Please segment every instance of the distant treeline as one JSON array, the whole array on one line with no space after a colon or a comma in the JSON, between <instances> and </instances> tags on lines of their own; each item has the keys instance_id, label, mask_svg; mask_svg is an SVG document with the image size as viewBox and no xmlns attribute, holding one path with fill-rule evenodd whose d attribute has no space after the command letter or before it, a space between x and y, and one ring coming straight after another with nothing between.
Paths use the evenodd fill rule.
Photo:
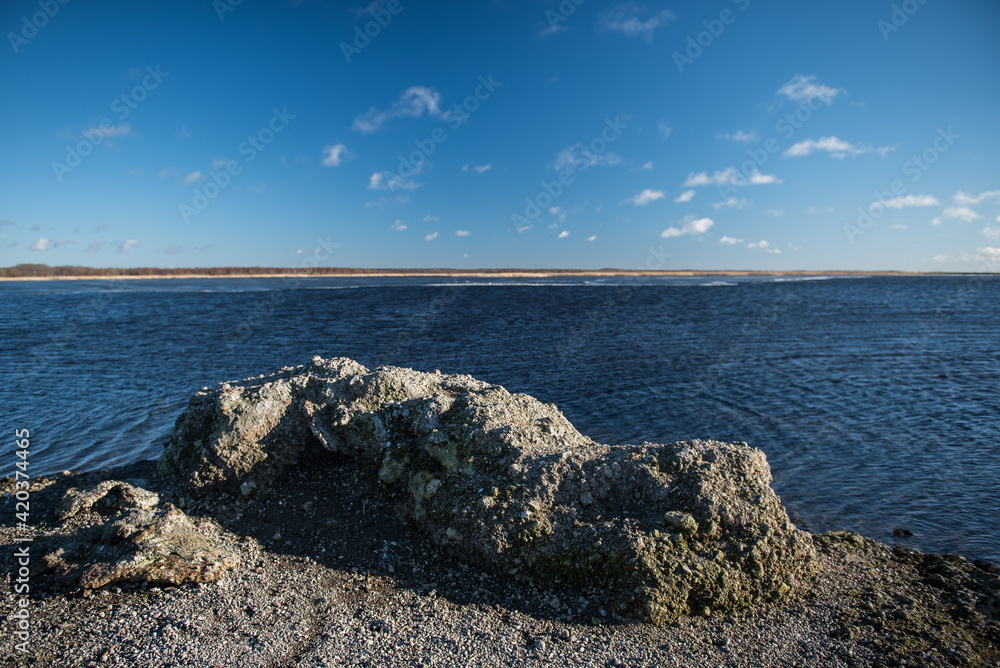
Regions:
<instances>
[{"instance_id":1,"label":"distant treeline","mask_svg":"<svg viewBox=\"0 0 1000 668\"><path fill-rule=\"evenodd\" d=\"M312 275L325 276L371 274L383 275L416 274L438 275L447 274L457 275L479 273L485 271L492 273L524 273L524 269L463 270L449 269L391 269L334 267L294 268L256 267L165 268L144 267L140 268L98 268L82 266L50 266L43 264L20 264L13 267L0 267L0 277L15 278L50 277L107 277L182 276L191 275L204 276L289 275ZM557 270L561 273L591 273L586 270ZM531 270L541 272L547 270Z\"/></svg>"}]
</instances>

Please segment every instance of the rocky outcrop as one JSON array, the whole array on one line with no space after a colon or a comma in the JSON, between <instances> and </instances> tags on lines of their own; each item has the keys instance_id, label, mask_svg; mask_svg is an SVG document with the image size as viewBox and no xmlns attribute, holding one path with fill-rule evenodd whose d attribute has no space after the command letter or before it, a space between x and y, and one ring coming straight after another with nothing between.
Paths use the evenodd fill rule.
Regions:
<instances>
[{"instance_id":1,"label":"rocky outcrop","mask_svg":"<svg viewBox=\"0 0 1000 668\"><path fill-rule=\"evenodd\" d=\"M55 518L70 535L60 539L60 546L43 557L46 568L85 590L97 589L112 583L137 582L177 585L213 581L237 564L237 559L195 526L183 512L169 503L161 503L157 494L121 481L105 480L91 488L82 490L74 488L67 491L54 511Z\"/></svg>"},{"instance_id":2,"label":"rocky outcrop","mask_svg":"<svg viewBox=\"0 0 1000 668\"><path fill-rule=\"evenodd\" d=\"M281 472L307 462L320 449L349 454L387 489L406 493L413 517L434 542L460 558L492 572L513 574L545 587L578 584L603 587L613 611L660 624L690 613L726 612L787 597L817 567L811 537L793 527L773 490L765 454L744 444L703 441L656 445L612 446L597 444L579 433L554 405L468 377L384 367L371 371L350 359L313 359L310 365L284 368L277 373L204 389L193 397L160 461L160 473L181 477L190 493L250 495L281 483Z\"/></svg>"}]
</instances>

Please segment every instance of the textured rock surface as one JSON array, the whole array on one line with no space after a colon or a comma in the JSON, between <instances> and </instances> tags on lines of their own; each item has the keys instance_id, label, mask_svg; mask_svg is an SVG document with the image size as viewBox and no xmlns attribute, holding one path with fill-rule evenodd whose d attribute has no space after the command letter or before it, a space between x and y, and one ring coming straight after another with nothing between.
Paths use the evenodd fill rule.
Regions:
<instances>
[{"instance_id":1,"label":"textured rock surface","mask_svg":"<svg viewBox=\"0 0 1000 668\"><path fill-rule=\"evenodd\" d=\"M661 623L689 613L728 612L759 602L782 600L817 568L811 536L794 528L770 486L770 472L763 453L742 444L697 441L664 445L610 446L597 444L580 434L554 406L474 379L388 367L370 371L350 359L313 360L311 364L203 390L193 397L160 461L160 473L180 476L192 493L250 495L281 484L281 471L308 461L311 452L324 449L352 454L360 467L379 477L388 492L408 495L412 516L435 542L467 561L492 572L507 573L540 586L602 582L613 611Z\"/></svg>"},{"instance_id":2,"label":"textured rock surface","mask_svg":"<svg viewBox=\"0 0 1000 668\"><path fill-rule=\"evenodd\" d=\"M69 489L55 509L55 518L72 533L61 542L61 546L44 556L46 567L78 584L84 590L95 589L117 582L139 581L162 584L202 583L212 581L237 564L237 559L216 545L212 539L197 528L183 512L169 503L160 504L157 494L121 481L106 479L88 490Z\"/></svg>"}]
</instances>

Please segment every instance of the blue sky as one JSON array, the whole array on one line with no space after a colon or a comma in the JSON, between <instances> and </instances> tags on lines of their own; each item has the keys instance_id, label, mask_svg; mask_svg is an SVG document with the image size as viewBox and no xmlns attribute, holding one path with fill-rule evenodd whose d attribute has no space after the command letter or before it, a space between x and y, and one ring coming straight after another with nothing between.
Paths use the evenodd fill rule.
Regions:
<instances>
[{"instance_id":1,"label":"blue sky","mask_svg":"<svg viewBox=\"0 0 1000 668\"><path fill-rule=\"evenodd\" d=\"M0 120L0 266L22 263L183 267L225 265L307 266L877 270L1000 271L1000 6L993 0L874 2L870 0L655 2L496 0L489 2L362 2L200 0L159 3L8 0L0 10Z\"/></svg>"}]
</instances>

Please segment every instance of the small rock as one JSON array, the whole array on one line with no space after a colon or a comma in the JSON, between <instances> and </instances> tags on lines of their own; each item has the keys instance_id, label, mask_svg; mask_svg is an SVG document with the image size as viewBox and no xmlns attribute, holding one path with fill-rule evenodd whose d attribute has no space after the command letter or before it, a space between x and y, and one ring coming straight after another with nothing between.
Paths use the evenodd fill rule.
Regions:
<instances>
[{"instance_id":1,"label":"small rock","mask_svg":"<svg viewBox=\"0 0 1000 668\"><path fill-rule=\"evenodd\" d=\"M664 519L664 524L684 534L692 535L698 531L698 525L695 519L689 514L676 511L670 511L665 514Z\"/></svg>"}]
</instances>

